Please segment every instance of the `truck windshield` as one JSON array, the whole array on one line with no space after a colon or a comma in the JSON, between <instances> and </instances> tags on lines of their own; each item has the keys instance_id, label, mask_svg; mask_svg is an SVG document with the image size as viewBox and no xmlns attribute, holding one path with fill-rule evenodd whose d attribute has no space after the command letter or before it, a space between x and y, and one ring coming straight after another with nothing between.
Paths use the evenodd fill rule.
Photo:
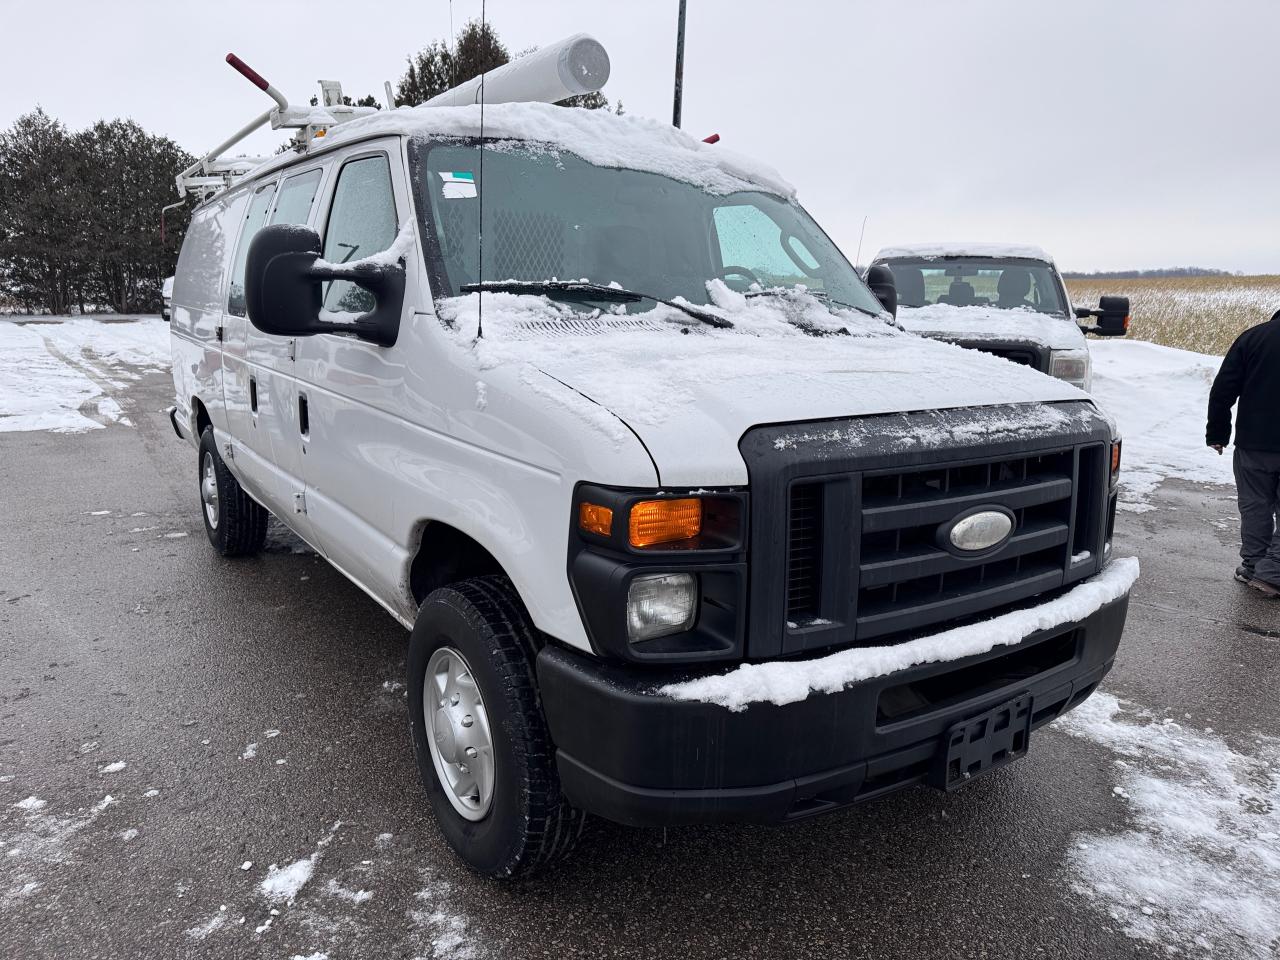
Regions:
<instances>
[{"instance_id":1,"label":"truck windshield","mask_svg":"<svg viewBox=\"0 0 1280 960\"><path fill-rule=\"evenodd\" d=\"M718 278L740 293L803 286L824 299L875 314L883 309L842 254L798 204L755 190L715 196L693 185L653 173L595 166L564 150L511 141L486 144L484 158L483 281L583 280L671 300L680 297L696 305L708 304L707 281ZM458 296L464 286L480 282L479 230L481 173L476 142L410 142L410 157L433 289L437 296ZM614 309L638 312L653 309L654 300L646 298L614 305Z\"/></svg>"},{"instance_id":2,"label":"truck windshield","mask_svg":"<svg viewBox=\"0 0 1280 960\"><path fill-rule=\"evenodd\" d=\"M1005 259L985 258L948 258L906 258L885 261L894 275L899 307L917 307L939 304L1033 310L1042 313L1066 315L1066 307L1053 267L1043 261L1014 258Z\"/></svg>"}]
</instances>

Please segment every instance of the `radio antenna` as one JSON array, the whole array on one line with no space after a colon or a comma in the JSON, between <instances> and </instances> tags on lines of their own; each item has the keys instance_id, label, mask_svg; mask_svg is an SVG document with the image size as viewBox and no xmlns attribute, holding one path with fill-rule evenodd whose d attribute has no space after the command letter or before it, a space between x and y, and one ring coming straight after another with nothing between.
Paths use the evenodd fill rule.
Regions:
<instances>
[{"instance_id":1,"label":"radio antenna","mask_svg":"<svg viewBox=\"0 0 1280 960\"><path fill-rule=\"evenodd\" d=\"M483 337L483 289L484 285L483 262L484 170L484 146L485 82L485 72L481 72L479 89L480 107L480 134L477 191L478 207L478 277L479 283L478 300L477 341ZM485 0L482 0L482 28L483 40L488 38Z\"/></svg>"},{"instance_id":2,"label":"radio antenna","mask_svg":"<svg viewBox=\"0 0 1280 960\"><path fill-rule=\"evenodd\" d=\"M867 222L869 215L865 215L861 227L859 240L856 257L855 258L855 269L861 264L861 250Z\"/></svg>"}]
</instances>

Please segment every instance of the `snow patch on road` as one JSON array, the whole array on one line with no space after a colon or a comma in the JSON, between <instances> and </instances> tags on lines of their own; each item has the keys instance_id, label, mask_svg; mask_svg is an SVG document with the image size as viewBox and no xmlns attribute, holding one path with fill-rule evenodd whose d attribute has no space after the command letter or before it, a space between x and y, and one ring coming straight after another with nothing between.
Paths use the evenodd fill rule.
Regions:
<instances>
[{"instance_id":1,"label":"snow patch on road","mask_svg":"<svg viewBox=\"0 0 1280 960\"><path fill-rule=\"evenodd\" d=\"M310 880L319 855L318 851L309 856L298 860L282 868L274 864L270 865L267 876L259 885L260 893L271 902L292 902L305 884Z\"/></svg>"},{"instance_id":2,"label":"snow patch on road","mask_svg":"<svg viewBox=\"0 0 1280 960\"><path fill-rule=\"evenodd\" d=\"M1121 508L1137 512L1153 509L1149 499L1161 482L1171 479L1222 485L1234 484L1231 456L1220 456L1205 445L1205 429L1209 391L1223 358L1137 341L1097 341L1090 344L1094 367L1093 394L1103 408L1118 421L1124 439Z\"/></svg>"},{"instance_id":3,"label":"snow patch on road","mask_svg":"<svg viewBox=\"0 0 1280 960\"><path fill-rule=\"evenodd\" d=\"M449 904L450 886L447 882L435 880L425 869L422 873L423 885L414 896L420 906L410 909L407 913L413 926L426 934L430 939L432 957L453 960L479 960L483 955L479 949L476 936L470 935L470 925L465 916L452 909Z\"/></svg>"},{"instance_id":4,"label":"snow patch on road","mask_svg":"<svg viewBox=\"0 0 1280 960\"><path fill-rule=\"evenodd\" d=\"M1127 804L1133 822L1127 830L1110 834L1078 836L1069 860L1077 890L1103 908L1127 935L1170 950L1271 959L1280 936L1280 740L1259 737L1247 752L1212 734L1211 727L1199 732L1105 694L1097 694L1055 725L1068 734L1103 745L1118 754L1116 802Z\"/></svg>"},{"instance_id":5,"label":"snow patch on road","mask_svg":"<svg viewBox=\"0 0 1280 960\"><path fill-rule=\"evenodd\" d=\"M338 820L330 829L326 836L317 842L316 849L310 856L295 861L282 868L272 863L268 869L268 875L259 885L259 893L271 903L292 903L306 883L310 880L316 864L320 858L325 847L329 845L342 823Z\"/></svg>"},{"instance_id":6,"label":"snow patch on road","mask_svg":"<svg viewBox=\"0 0 1280 960\"><path fill-rule=\"evenodd\" d=\"M1024 610L1017 610L983 621L889 646L853 648L812 660L743 664L732 671L659 687L656 693L680 700L715 703L737 712L758 701L782 705L802 701L813 693L834 693L851 684L924 663L943 662L981 654L1000 646L1013 646L1036 632L1081 620L1129 592L1140 572L1137 558L1116 559L1099 574L1055 599Z\"/></svg>"},{"instance_id":7,"label":"snow patch on road","mask_svg":"<svg viewBox=\"0 0 1280 960\"><path fill-rule=\"evenodd\" d=\"M129 424L118 395L129 382L136 381L141 371L169 369L171 356L168 325L158 318L103 321L92 318L16 318L0 319L0 432L23 431L83 432L115 423Z\"/></svg>"}]
</instances>

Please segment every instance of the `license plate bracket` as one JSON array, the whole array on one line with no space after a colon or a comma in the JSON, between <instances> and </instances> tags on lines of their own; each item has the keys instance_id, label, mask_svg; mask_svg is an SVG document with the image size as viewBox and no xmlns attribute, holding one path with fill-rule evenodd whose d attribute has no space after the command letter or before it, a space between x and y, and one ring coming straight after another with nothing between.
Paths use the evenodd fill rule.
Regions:
<instances>
[{"instance_id":1,"label":"license plate bracket","mask_svg":"<svg viewBox=\"0 0 1280 960\"><path fill-rule=\"evenodd\" d=\"M1026 754L1028 748L1032 714L1030 693L1026 693L966 720L954 724L947 733L930 777L930 783L937 788L952 792Z\"/></svg>"}]
</instances>

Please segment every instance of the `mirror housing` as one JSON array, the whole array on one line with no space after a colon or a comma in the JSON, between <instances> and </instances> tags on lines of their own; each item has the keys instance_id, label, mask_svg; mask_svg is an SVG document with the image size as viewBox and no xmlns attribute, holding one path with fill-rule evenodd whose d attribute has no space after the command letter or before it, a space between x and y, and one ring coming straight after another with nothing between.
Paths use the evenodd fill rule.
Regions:
<instances>
[{"instance_id":1,"label":"mirror housing","mask_svg":"<svg viewBox=\"0 0 1280 960\"><path fill-rule=\"evenodd\" d=\"M898 303L895 279L891 269L887 265L881 264L873 264L868 268L865 278L867 285L885 309L896 318Z\"/></svg>"},{"instance_id":2,"label":"mirror housing","mask_svg":"<svg viewBox=\"0 0 1280 960\"><path fill-rule=\"evenodd\" d=\"M1083 320L1096 317L1097 322L1094 326L1079 325L1083 333L1109 337L1122 337L1127 335L1130 323L1130 302L1127 297L1117 296L1101 296L1098 309L1076 308L1074 312L1077 318Z\"/></svg>"},{"instance_id":3,"label":"mirror housing","mask_svg":"<svg viewBox=\"0 0 1280 960\"><path fill-rule=\"evenodd\" d=\"M382 346L393 346L397 339L405 288L405 270L401 264L376 263L328 264L321 260L321 240L316 232L302 225L277 224L261 228L251 242L246 259L245 286L247 314L254 326L266 333L287 337L309 336L322 333L351 334ZM375 308L347 323L322 319L324 281L347 280L367 290L375 296Z\"/></svg>"}]
</instances>

